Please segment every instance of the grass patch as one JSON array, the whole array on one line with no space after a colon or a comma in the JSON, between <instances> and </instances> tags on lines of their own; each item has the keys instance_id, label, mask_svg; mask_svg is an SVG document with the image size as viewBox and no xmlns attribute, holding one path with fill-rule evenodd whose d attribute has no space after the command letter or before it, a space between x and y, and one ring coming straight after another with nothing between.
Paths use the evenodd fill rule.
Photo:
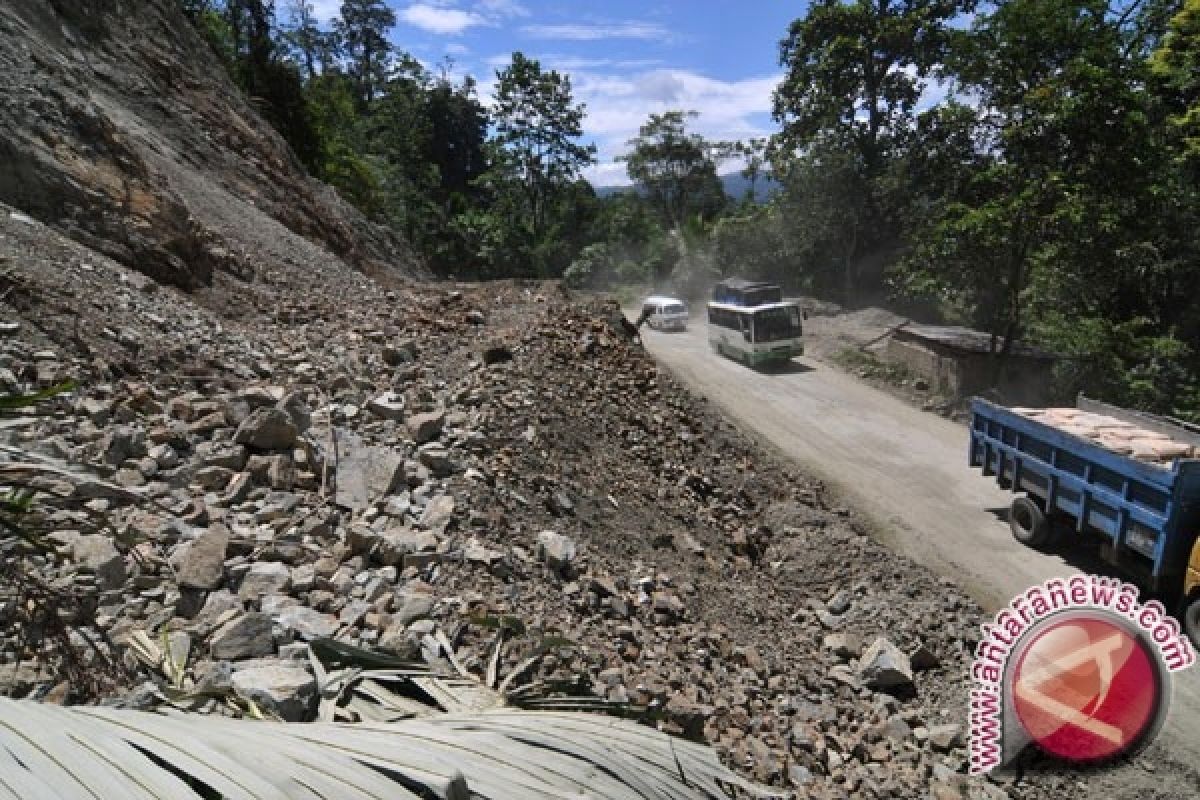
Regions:
<instances>
[{"instance_id":1,"label":"grass patch","mask_svg":"<svg viewBox=\"0 0 1200 800\"><path fill-rule=\"evenodd\" d=\"M883 361L872 353L851 346L837 352L831 359L835 364L864 378L882 381L899 386L905 386L924 390L928 388L928 380L915 374L904 365Z\"/></svg>"}]
</instances>

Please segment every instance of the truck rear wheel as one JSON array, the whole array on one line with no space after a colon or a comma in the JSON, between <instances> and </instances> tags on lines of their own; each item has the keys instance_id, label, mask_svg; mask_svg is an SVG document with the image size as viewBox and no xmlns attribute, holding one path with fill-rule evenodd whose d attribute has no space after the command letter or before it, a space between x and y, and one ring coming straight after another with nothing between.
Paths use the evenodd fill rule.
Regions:
<instances>
[{"instance_id":1,"label":"truck rear wheel","mask_svg":"<svg viewBox=\"0 0 1200 800\"><path fill-rule=\"evenodd\" d=\"M1052 524L1039 505L1027 496L1019 496L1012 501L1009 511L1009 524L1015 539L1025 545L1034 548L1042 548L1050 543L1053 532Z\"/></svg>"},{"instance_id":2,"label":"truck rear wheel","mask_svg":"<svg viewBox=\"0 0 1200 800\"><path fill-rule=\"evenodd\" d=\"M1195 592L1185 602L1182 615L1185 632L1195 646L1200 649L1200 592Z\"/></svg>"}]
</instances>

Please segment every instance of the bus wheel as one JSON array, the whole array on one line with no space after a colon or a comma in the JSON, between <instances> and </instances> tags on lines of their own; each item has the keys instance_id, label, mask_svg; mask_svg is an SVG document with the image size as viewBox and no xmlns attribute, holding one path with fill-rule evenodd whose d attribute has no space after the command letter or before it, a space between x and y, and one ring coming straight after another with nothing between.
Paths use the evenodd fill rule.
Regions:
<instances>
[{"instance_id":1,"label":"bus wheel","mask_svg":"<svg viewBox=\"0 0 1200 800\"><path fill-rule=\"evenodd\" d=\"M1038 504L1026 496L1019 496L1012 501L1009 511L1009 524L1015 539L1025 545L1034 548L1042 548L1049 544L1052 537L1052 524Z\"/></svg>"},{"instance_id":2,"label":"bus wheel","mask_svg":"<svg viewBox=\"0 0 1200 800\"><path fill-rule=\"evenodd\" d=\"M1200 591L1196 591L1184 602L1183 611L1181 615L1185 632L1195 646L1200 648Z\"/></svg>"}]
</instances>

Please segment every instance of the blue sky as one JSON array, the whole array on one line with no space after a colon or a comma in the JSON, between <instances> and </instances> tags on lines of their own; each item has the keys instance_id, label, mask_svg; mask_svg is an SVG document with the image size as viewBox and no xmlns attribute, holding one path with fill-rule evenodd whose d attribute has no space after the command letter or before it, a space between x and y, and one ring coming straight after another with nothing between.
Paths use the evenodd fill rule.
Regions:
<instances>
[{"instance_id":1,"label":"blue sky","mask_svg":"<svg viewBox=\"0 0 1200 800\"><path fill-rule=\"evenodd\" d=\"M679 109L700 112L693 129L713 139L742 139L771 133L770 94L782 75L778 62L778 44L791 20L804 13L805 3L740 3L699 0L667 2L621 0L587 3L529 0L387 0L399 19L392 36L394 43L433 68L447 56L455 61L455 72L475 75L486 101L497 68L506 65L514 49L540 60L543 66L571 74L576 99L586 103L585 140L597 144L599 162L585 174L597 186L627 183L623 165L613 161L650 113ZM327 20L336 14L341 0L313 0L319 17Z\"/></svg>"}]
</instances>

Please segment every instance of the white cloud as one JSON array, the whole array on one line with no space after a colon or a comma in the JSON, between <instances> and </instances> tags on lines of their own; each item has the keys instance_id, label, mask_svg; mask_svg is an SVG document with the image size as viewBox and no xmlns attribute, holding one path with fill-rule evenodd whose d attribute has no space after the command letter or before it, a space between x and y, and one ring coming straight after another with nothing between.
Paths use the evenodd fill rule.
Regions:
<instances>
[{"instance_id":1,"label":"white cloud","mask_svg":"<svg viewBox=\"0 0 1200 800\"><path fill-rule=\"evenodd\" d=\"M474 12L423 3L418 3L404 9L396 15L399 19L413 26L431 33L446 35L457 35L472 27L488 24L484 16Z\"/></svg>"},{"instance_id":2,"label":"white cloud","mask_svg":"<svg viewBox=\"0 0 1200 800\"><path fill-rule=\"evenodd\" d=\"M480 0L478 7L482 13L499 17L528 17L531 13L528 8L516 0Z\"/></svg>"},{"instance_id":3,"label":"white cloud","mask_svg":"<svg viewBox=\"0 0 1200 800\"><path fill-rule=\"evenodd\" d=\"M521 28L522 33L533 38L579 41L592 41L621 38L660 41L667 41L673 38L672 31L655 23L635 21L622 22L588 24L584 23L527 25Z\"/></svg>"},{"instance_id":4,"label":"white cloud","mask_svg":"<svg viewBox=\"0 0 1200 800\"><path fill-rule=\"evenodd\" d=\"M699 117L688 121L688 129L713 140L741 140L766 136L773 132L767 116L771 110L771 95L783 76L779 74L735 81L721 81L683 69L660 69L629 76L583 73L573 74L576 99L587 104L587 115L584 126L587 138L596 140L599 162L584 173L596 185L620 185L629 183L623 164L613 162L617 156L627 151L627 141L637 135L638 129L651 113L660 113L670 110L696 111ZM728 164L724 169L736 169L737 164Z\"/></svg>"},{"instance_id":5,"label":"white cloud","mask_svg":"<svg viewBox=\"0 0 1200 800\"><path fill-rule=\"evenodd\" d=\"M342 0L311 0L314 11L314 16L320 23L327 23L339 16L341 4Z\"/></svg>"},{"instance_id":6,"label":"white cloud","mask_svg":"<svg viewBox=\"0 0 1200 800\"><path fill-rule=\"evenodd\" d=\"M539 57L543 63L553 69L563 72L572 72L605 68L609 69L624 70L646 69L662 65L662 60L657 58L633 59L588 58L578 56L554 54Z\"/></svg>"}]
</instances>

